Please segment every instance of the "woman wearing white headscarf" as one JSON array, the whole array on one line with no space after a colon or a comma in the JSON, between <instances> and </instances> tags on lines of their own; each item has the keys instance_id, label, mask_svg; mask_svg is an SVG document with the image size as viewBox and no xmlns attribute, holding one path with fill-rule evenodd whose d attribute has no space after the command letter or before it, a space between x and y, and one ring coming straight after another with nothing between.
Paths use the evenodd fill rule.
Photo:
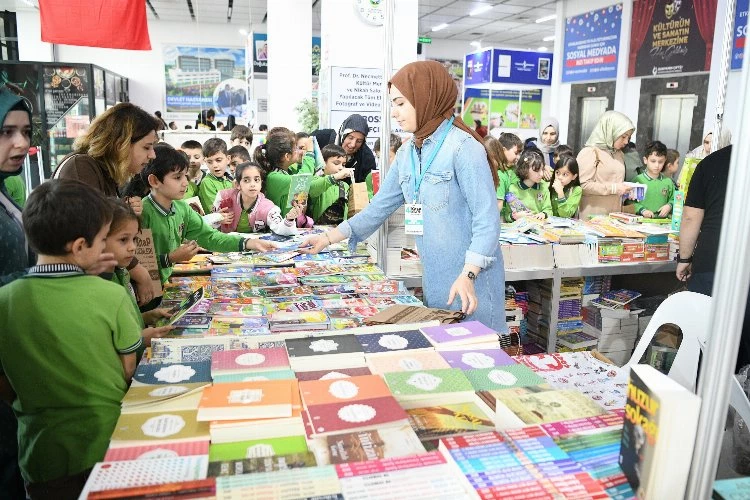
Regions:
<instances>
[{"instance_id":1,"label":"woman wearing white headscarf","mask_svg":"<svg viewBox=\"0 0 750 500\"><path fill-rule=\"evenodd\" d=\"M604 215L622 210L623 196L629 193L631 189L624 184L625 176L624 158L622 150L628 143L634 131L634 125L628 117L616 111L607 111L601 117L577 158L579 169L579 177L583 193L580 204L580 217L583 221L591 215Z\"/></svg>"},{"instance_id":2,"label":"woman wearing white headscarf","mask_svg":"<svg viewBox=\"0 0 750 500\"><path fill-rule=\"evenodd\" d=\"M686 154L686 158L695 158L702 159L711 152L712 140L713 135L711 131L704 135L703 143ZM727 146L731 143L731 131L726 128L722 128L718 145L717 150L721 149Z\"/></svg>"}]
</instances>

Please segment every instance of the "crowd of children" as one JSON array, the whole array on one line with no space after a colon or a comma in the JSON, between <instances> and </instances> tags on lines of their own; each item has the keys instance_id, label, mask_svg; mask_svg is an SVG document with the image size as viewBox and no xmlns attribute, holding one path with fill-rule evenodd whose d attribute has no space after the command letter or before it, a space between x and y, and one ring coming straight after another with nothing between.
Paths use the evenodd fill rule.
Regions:
<instances>
[{"instance_id":1,"label":"crowd of children","mask_svg":"<svg viewBox=\"0 0 750 500\"><path fill-rule=\"evenodd\" d=\"M524 217L545 219L551 216L569 218L577 217L582 190L579 178L579 167L571 147L563 144L555 147L552 155L554 167L550 178L546 179L544 153L532 144L524 150L524 144L519 137L511 133L502 133L496 138L488 134L484 141L489 160L498 173L497 203L504 222L512 222ZM672 209L672 199L677 186L673 179L678 170L680 157L679 152L667 148L662 142L654 141L647 144L643 152L642 163L634 178L628 181L646 186L644 198L630 203L633 212L646 218L662 218L670 216Z\"/></svg>"}]
</instances>

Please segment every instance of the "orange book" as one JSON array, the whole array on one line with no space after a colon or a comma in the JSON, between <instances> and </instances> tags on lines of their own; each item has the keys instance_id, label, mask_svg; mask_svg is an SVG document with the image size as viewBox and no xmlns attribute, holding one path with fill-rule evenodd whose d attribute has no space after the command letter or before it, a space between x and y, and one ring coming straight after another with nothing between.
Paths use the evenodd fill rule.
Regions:
<instances>
[{"instance_id":1,"label":"orange book","mask_svg":"<svg viewBox=\"0 0 750 500\"><path fill-rule=\"evenodd\" d=\"M299 387L299 383L296 379L288 381L292 384L291 405L292 410L290 417L295 418L301 418L302 404ZM231 420L212 421L210 426L225 427L231 427L235 425L242 426L247 424L247 419L233 419Z\"/></svg>"},{"instance_id":2,"label":"orange book","mask_svg":"<svg viewBox=\"0 0 750 500\"><path fill-rule=\"evenodd\" d=\"M269 380L267 381L257 381L217 384L204 389L199 406L197 419L200 421L279 418L292 416L293 396L293 380Z\"/></svg>"},{"instance_id":3,"label":"orange book","mask_svg":"<svg viewBox=\"0 0 750 500\"><path fill-rule=\"evenodd\" d=\"M391 396L391 392L383 378L377 375L365 375L346 378L308 381L299 382L300 392L306 407L322 404L339 403Z\"/></svg>"}]
</instances>

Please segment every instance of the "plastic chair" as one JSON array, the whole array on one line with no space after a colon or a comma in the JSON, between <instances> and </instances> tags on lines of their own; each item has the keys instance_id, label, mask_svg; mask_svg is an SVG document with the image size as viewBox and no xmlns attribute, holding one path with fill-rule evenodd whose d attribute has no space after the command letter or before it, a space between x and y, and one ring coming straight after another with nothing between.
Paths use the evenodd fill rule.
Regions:
<instances>
[{"instance_id":1,"label":"plastic chair","mask_svg":"<svg viewBox=\"0 0 750 500\"><path fill-rule=\"evenodd\" d=\"M700 351L706 346L710 330L708 322L708 313L711 303L711 297L694 292L682 291L669 297L658 307L639 341L631 358L624 367L638 364L660 326L669 323L677 325L682 331L682 341L668 375L672 379L679 383L689 390L695 393Z\"/></svg>"},{"instance_id":2,"label":"plastic chair","mask_svg":"<svg viewBox=\"0 0 750 500\"><path fill-rule=\"evenodd\" d=\"M710 329L708 313L711 305L711 297L694 292L684 291L670 296L658 307L639 341L631 358L622 368L629 367L639 362L655 335L659 327L667 323L675 324L681 329L683 337L678 352L670 369L668 376L689 390L695 393L700 353L707 345ZM732 376L732 383L730 393L730 404L740 415L744 421L750 424L750 403L736 377Z\"/></svg>"}]
</instances>

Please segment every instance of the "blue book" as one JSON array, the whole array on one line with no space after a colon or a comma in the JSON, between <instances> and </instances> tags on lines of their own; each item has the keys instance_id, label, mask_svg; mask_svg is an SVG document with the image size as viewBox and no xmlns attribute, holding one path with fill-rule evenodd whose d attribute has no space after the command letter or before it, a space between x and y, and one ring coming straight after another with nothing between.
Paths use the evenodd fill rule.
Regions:
<instances>
[{"instance_id":1,"label":"blue book","mask_svg":"<svg viewBox=\"0 0 750 500\"><path fill-rule=\"evenodd\" d=\"M272 370L274 371L254 372L249 371L245 373L217 374L213 377L214 384L221 383L228 383L248 381L267 380L291 380L296 379L295 373L291 370Z\"/></svg>"},{"instance_id":2,"label":"blue book","mask_svg":"<svg viewBox=\"0 0 750 500\"><path fill-rule=\"evenodd\" d=\"M167 363L163 364L155 363L146 364L142 363L138 366L133 377L133 383L144 385L157 385L180 384L202 382L211 382L210 363L210 359L206 361L178 363Z\"/></svg>"},{"instance_id":3,"label":"blue book","mask_svg":"<svg viewBox=\"0 0 750 500\"><path fill-rule=\"evenodd\" d=\"M357 337L366 354L374 354L394 352L418 349L433 349L432 345L422 333L416 330L410 331L359 335Z\"/></svg>"}]
</instances>

